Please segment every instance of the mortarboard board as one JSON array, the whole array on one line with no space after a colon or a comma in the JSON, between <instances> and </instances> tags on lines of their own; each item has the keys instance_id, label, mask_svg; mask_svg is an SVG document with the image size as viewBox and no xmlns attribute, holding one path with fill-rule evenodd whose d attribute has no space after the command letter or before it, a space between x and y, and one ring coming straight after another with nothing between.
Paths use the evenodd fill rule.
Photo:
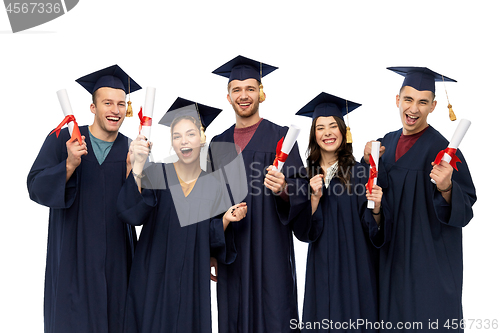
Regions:
<instances>
[{"instance_id":1,"label":"mortarboard board","mask_svg":"<svg viewBox=\"0 0 500 333\"><path fill-rule=\"evenodd\" d=\"M137 83L117 65L113 65L84 76L75 81L82 85L89 93L93 94L98 88L107 87L124 90L126 94L142 89L141 86ZM131 117L133 114L129 95L126 117Z\"/></svg>"},{"instance_id":2,"label":"mortarboard board","mask_svg":"<svg viewBox=\"0 0 500 333\"><path fill-rule=\"evenodd\" d=\"M403 82L402 87L406 86L410 86L414 88L419 91L430 91L435 94L435 81L440 81L457 82L457 81L448 77L444 76L429 69L425 67L388 67L388 69L405 77ZM456 117L452 109L452 105L448 103L449 112L451 121L456 120Z\"/></svg>"},{"instance_id":3,"label":"mortarboard board","mask_svg":"<svg viewBox=\"0 0 500 333\"><path fill-rule=\"evenodd\" d=\"M212 73L225 77L229 78L229 83L233 80L238 80L242 81L251 78L253 78L261 82L261 78L272 72L278 68L278 67L273 66L266 64L241 56L238 56L216 69Z\"/></svg>"},{"instance_id":4,"label":"mortarboard board","mask_svg":"<svg viewBox=\"0 0 500 333\"><path fill-rule=\"evenodd\" d=\"M141 89L141 86L138 84L131 78L117 65L114 65L109 67L105 68L84 76L76 80L79 84L83 86L88 92L92 94L98 89L102 87L110 87L116 89L121 89L128 93Z\"/></svg>"},{"instance_id":5,"label":"mortarboard board","mask_svg":"<svg viewBox=\"0 0 500 333\"><path fill-rule=\"evenodd\" d=\"M220 109L208 106L198 103L179 97L178 97L160 120L158 123L166 126L170 126L174 119L180 116L191 116L196 119L200 120L202 127L202 142L205 142L206 138L205 137L204 131L210 124L218 115L223 109Z\"/></svg>"},{"instance_id":6,"label":"mortarboard board","mask_svg":"<svg viewBox=\"0 0 500 333\"><path fill-rule=\"evenodd\" d=\"M336 116L342 119L344 118L342 117L360 106L360 104L323 92L322 92L298 111L295 115L310 117L314 119L320 116L328 117L331 116ZM349 126L347 126L346 143L352 143L352 137Z\"/></svg>"},{"instance_id":7,"label":"mortarboard board","mask_svg":"<svg viewBox=\"0 0 500 333\"><path fill-rule=\"evenodd\" d=\"M443 81L456 82L456 80L447 77L433 71L425 67L388 67L388 69L405 77L403 82L402 87L406 86L410 86L420 91L428 90L434 93L435 91L435 81Z\"/></svg>"},{"instance_id":8,"label":"mortarboard board","mask_svg":"<svg viewBox=\"0 0 500 333\"><path fill-rule=\"evenodd\" d=\"M238 56L216 69L212 73L229 78L229 83L233 80L238 80L242 81L250 78L256 79L259 83L259 102L263 102L265 99L265 95L263 91L262 78L263 77L277 69L277 67L266 64L242 56Z\"/></svg>"},{"instance_id":9,"label":"mortarboard board","mask_svg":"<svg viewBox=\"0 0 500 333\"><path fill-rule=\"evenodd\" d=\"M198 103L179 97L178 97L160 120L158 123L167 126L169 126L176 117L181 116L187 115L192 116L197 119L200 119L202 126L206 129L209 125L218 115L223 109L220 109L204 105L205 104Z\"/></svg>"}]
</instances>

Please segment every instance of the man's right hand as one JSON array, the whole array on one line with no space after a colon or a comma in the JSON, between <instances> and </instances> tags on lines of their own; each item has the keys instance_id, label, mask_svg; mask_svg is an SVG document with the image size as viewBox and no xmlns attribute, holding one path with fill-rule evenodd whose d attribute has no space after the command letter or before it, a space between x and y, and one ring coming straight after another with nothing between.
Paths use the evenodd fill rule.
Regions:
<instances>
[{"instance_id":1,"label":"man's right hand","mask_svg":"<svg viewBox=\"0 0 500 333\"><path fill-rule=\"evenodd\" d=\"M85 140L85 136L82 136L82 142L81 146L75 137L72 141L71 137L66 143L67 151L68 156L66 162L66 172L67 170L66 179L67 182L75 170L81 163L81 156L88 154L87 146Z\"/></svg>"},{"instance_id":2,"label":"man's right hand","mask_svg":"<svg viewBox=\"0 0 500 333\"><path fill-rule=\"evenodd\" d=\"M372 142L376 142L376 140L373 140L366 143L364 151L364 160L368 165L369 163L369 157L371 153ZM379 158L381 158L385 151L385 147L384 146L380 146Z\"/></svg>"}]
</instances>

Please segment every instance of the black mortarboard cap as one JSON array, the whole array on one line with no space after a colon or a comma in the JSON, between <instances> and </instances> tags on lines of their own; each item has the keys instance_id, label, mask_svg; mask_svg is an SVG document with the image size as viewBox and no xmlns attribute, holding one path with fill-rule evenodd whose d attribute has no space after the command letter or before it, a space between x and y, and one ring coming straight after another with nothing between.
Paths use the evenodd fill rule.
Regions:
<instances>
[{"instance_id":1,"label":"black mortarboard cap","mask_svg":"<svg viewBox=\"0 0 500 333\"><path fill-rule=\"evenodd\" d=\"M298 111L295 115L299 115L313 118L314 119L320 116L328 117L331 116L336 116L340 118L362 105L324 92L322 92Z\"/></svg>"},{"instance_id":2,"label":"black mortarboard cap","mask_svg":"<svg viewBox=\"0 0 500 333\"><path fill-rule=\"evenodd\" d=\"M208 106L198 103L179 97L178 97L160 120L158 123L166 126L170 126L174 119L180 116L191 116L196 119L200 119L202 125L205 130L209 125L218 115L223 109L220 109Z\"/></svg>"},{"instance_id":3,"label":"black mortarboard cap","mask_svg":"<svg viewBox=\"0 0 500 333\"><path fill-rule=\"evenodd\" d=\"M131 78L117 65L114 65L109 67L105 68L84 76L76 80L79 84L83 86L88 92L92 94L98 89L102 87L108 87L116 89L120 89L124 90L126 94L133 92L142 88L139 84L138 84ZM130 91L129 88L129 83L130 85Z\"/></svg>"},{"instance_id":4,"label":"black mortarboard cap","mask_svg":"<svg viewBox=\"0 0 500 333\"><path fill-rule=\"evenodd\" d=\"M458 82L455 80L447 77L433 71L425 67L388 67L388 69L405 77L402 87L406 86L410 86L420 91L430 91L435 93L435 81L441 81Z\"/></svg>"},{"instance_id":5,"label":"black mortarboard cap","mask_svg":"<svg viewBox=\"0 0 500 333\"><path fill-rule=\"evenodd\" d=\"M216 69L212 73L225 77L229 78L229 83L233 80L238 80L242 81L248 79L253 78L260 82L261 82L261 78L279 68L274 66L263 63L241 56L238 56Z\"/></svg>"}]
</instances>

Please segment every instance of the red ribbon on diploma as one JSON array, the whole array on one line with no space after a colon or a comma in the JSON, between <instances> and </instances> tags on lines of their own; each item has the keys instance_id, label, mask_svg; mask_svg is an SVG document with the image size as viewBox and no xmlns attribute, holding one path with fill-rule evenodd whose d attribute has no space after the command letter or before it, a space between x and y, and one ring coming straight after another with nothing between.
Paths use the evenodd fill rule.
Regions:
<instances>
[{"instance_id":1,"label":"red ribbon on diploma","mask_svg":"<svg viewBox=\"0 0 500 333\"><path fill-rule=\"evenodd\" d=\"M371 154L370 154L369 158L370 168L370 175L368 180L367 187L371 195L373 187L374 183L374 179L378 176L378 170L377 170L375 162Z\"/></svg>"},{"instance_id":2,"label":"red ribbon on diploma","mask_svg":"<svg viewBox=\"0 0 500 333\"><path fill-rule=\"evenodd\" d=\"M278 162L285 162L288 156L289 155L282 152L282 147L284 139L284 137L282 137L279 141L277 145L276 151L276 155L275 159L273 163L273 166L278 167Z\"/></svg>"},{"instance_id":3,"label":"red ribbon on diploma","mask_svg":"<svg viewBox=\"0 0 500 333\"><path fill-rule=\"evenodd\" d=\"M56 132L56 137L58 137L60 133L61 128L66 124L73 122L74 124L73 131L71 137L71 141L78 140L78 141L81 146L82 142L82 139L80 131L74 115L67 115L63 120L49 135L54 134L52 133Z\"/></svg>"},{"instance_id":4,"label":"red ribbon on diploma","mask_svg":"<svg viewBox=\"0 0 500 333\"><path fill-rule=\"evenodd\" d=\"M142 106L138 114L140 121L140 131L142 128L142 126L152 126L152 119L151 117L143 116L142 111Z\"/></svg>"},{"instance_id":5,"label":"red ribbon on diploma","mask_svg":"<svg viewBox=\"0 0 500 333\"><path fill-rule=\"evenodd\" d=\"M451 156L451 160L449 164L457 171L458 171L458 169L456 163L459 162L461 163L461 160L455 155L457 150L456 148L451 148L449 147L444 150L441 150L437 155L436 159L434 160L434 164L439 164L441 161L445 153Z\"/></svg>"}]
</instances>

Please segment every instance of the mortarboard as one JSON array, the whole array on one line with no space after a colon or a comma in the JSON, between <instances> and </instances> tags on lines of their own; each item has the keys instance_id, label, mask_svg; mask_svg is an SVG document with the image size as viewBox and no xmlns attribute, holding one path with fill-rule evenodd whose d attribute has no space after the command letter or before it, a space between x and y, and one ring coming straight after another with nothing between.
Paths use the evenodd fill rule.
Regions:
<instances>
[{"instance_id":1,"label":"mortarboard","mask_svg":"<svg viewBox=\"0 0 500 333\"><path fill-rule=\"evenodd\" d=\"M202 127L202 143L206 140L204 132L205 130L210 124L218 115L222 110L217 108L212 107L202 104L198 103L179 97L178 97L160 120L158 123L166 126L170 126L174 119L180 116L191 116L196 119L200 120Z\"/></svg>"},{"instance_id":2,"label":"mortarboard","mask_svg":"<svg viewBox=\"0 0 500 333\"><path fill-rule=\"evenodd\" d=\"M406 86L410 86L414 88L419 91L430 91L435 94L435 81L440 81L457 82L457 81L448 77L444 76L429 69L425 67L388 67L388 69L405 77L403 82L402 87ZM451 104L447 104L450 112L450 120L456 120L456 118L451 107Z\"/></svg>"},{"instance_id":3,"label":"mortarboard","mask_svg":"<svg viewBox=\"0 0 500 333\"><path fill-rule=\"evenodd\" d=\"M262 102L265 100L265 96L263 92L262 78L277 69L279 68L260 62L242 56L238 56L216 69L212 73L228 78L230 83L233 80L238 80L242 81L250 78L256 79L259 83L260 94L259 95L259 101Z\"/></svg>"},{"instance_id":4,"label":"mortarboard","mask_svg":"<svg viewBox=\"0 0 500 333\"><path fill-rule=\"evenodd\" d=\"M336 116L342 119L344 118L342 117L360 106L360 104L323 92L322 92L298 111L295 115L310 117L314 119L320 116L328 117L331 116ZM350 132L350 128L347 124L346 143L352 143L352 136Z\"/></svg>"},{"instance_id":5,"label":"mortarboard","mask_svg":"<svg viewBox=\"0 0 500 333\"><path fill-rule=\"evenodd\" d=\"M117 65L113 65L84 76L75 81L82 86L92 95L98 88L107 87L124 90L127 95L142 88L126 73ZM127 117L132 116L132 111L130 97L129 97L127 112Z\"/></svg>"}]
</instances>

